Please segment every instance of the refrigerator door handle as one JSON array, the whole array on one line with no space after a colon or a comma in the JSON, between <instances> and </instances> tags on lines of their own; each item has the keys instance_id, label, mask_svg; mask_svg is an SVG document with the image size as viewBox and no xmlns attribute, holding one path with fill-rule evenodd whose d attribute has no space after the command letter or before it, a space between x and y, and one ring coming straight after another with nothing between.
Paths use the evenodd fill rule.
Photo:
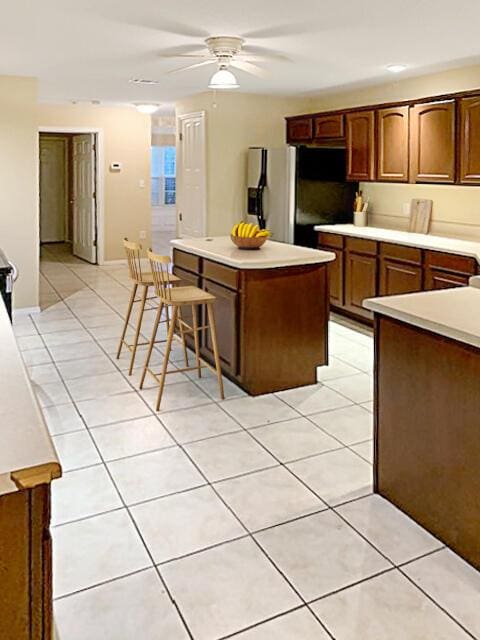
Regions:
<instances>
[{"instance_id":1,"label":"refrigerator door handle","mask_svg":"<svg viewBox=\"0 0 480 640\"><path fill-rule=\"evenodd\" d=\"M258 222L260 229L265 229L266 225L264 216L263 203L263 196L266 183L267 159L267 149L262 149L261 154L261 170L258 184L257 189L257 216Z\"/></svg>"}]
</instances>

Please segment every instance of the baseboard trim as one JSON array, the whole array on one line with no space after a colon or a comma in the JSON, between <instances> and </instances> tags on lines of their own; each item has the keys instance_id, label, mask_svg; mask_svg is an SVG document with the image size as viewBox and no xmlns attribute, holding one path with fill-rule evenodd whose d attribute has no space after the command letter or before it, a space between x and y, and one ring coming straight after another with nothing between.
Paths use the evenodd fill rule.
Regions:
<instances>
[{"instance_id":1,"label":"baseboard trim","mask_svg":"<svg viewBox=\"0 0 480 640\"><path fill-rule=\"evenodd\" d=\"M119 259L115 260L104 260L102 264L98 266L104 266L119 265L123 265L127 264L127 260L125 259Z\"/></svg>"},{"instance_id":2,"label":"baseboard trim","mask_svg":"<svg viewBox=\"0 0 480 640\"><path fill-rule=\"evenodd\" d=\"M38 306L34 306L36 307L27 307L17 308L13 309L13 320L17 319L33 314L37 314L41 312L41 308Z\"/></svg>"}]
</instances>

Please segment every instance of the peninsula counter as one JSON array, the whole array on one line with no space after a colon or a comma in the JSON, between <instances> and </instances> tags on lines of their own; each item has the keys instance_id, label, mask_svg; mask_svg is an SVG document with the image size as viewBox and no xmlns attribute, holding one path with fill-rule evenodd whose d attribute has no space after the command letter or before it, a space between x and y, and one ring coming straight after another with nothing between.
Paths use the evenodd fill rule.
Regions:
<instances>
[{"instance_id":1,"label":"peninsula counter","mask_svg":"<svg viewBox=\"0 0 480 640\"><path fill-rule=\"evenodd\" d=\"M316 383L316 367L328 363L328 318L329 312L327 267L335 258L334 253L269 241L260 249L252 251L241 250L234 246L229 237L215 237L173 240L174 273L186 284L198 286L216 296L214 307L217 327L217 337L223 373L251 395L257 395ZM207 361L214 362L208 333L201 338L201 354Z\"/></svg>"}]
</instances>

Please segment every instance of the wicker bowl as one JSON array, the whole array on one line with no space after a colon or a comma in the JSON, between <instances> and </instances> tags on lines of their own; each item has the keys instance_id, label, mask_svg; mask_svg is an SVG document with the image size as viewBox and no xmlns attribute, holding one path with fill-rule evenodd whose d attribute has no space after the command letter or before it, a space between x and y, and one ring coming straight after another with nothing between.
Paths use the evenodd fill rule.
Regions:
<instances>
[{"instance_id":1,"label":"wicker bowl","mask_svg":"<svg viewBox=\"0 0 480 640\"><path fill-rule=\"evenodd\" d=\"M267 236L257 237L241 237L230 235L231 239L234 244L240 249L247 250L255 250L260 248L264 244L267 239Z\"/></svg>"}]
</instances>

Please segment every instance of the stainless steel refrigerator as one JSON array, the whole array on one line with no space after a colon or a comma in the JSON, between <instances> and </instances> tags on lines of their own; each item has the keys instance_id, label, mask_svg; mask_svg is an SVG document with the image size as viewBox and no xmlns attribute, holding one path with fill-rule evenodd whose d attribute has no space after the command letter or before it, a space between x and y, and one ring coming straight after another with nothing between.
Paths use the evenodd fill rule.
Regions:
<instances>
[{"instance_id":1,"label":"stainless steel refrigerator","mask_svg":"<svg viewBox=\"0 0 480 640\"><path fill-rule=\"evenodd\" d=\"M248 152L247 197L247 219L271 231L273 240L307 246L316 246L316 234L312 228L317 224L330 224L351 222L353 217L353 204L358 183L346 182L345 148L332 148L296 147L285 146L280 148L250 148Z\"/></svg>"}]
</instances>

